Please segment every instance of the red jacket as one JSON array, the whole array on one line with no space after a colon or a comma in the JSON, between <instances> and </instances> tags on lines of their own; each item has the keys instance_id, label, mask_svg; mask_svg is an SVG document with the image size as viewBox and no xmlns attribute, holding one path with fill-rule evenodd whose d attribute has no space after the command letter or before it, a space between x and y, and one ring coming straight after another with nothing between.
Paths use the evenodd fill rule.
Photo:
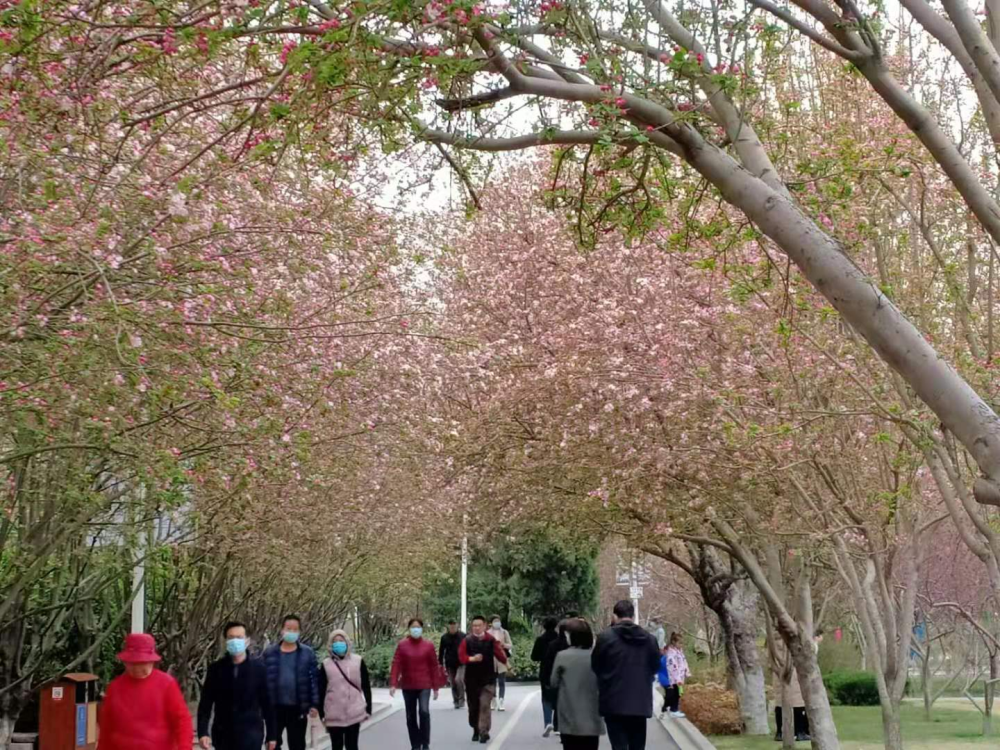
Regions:
<instances>
[{"instance_id":1,"label":"red jacket","mask_svg":"<svg viewBox=\"0 0 1000 750\"><path fill-rule=\"evenodd\" d=\"M407 635L398 645L393 658L390 677L390 687L399 687L405 690L440 689L445 683L434 645L426 639L415 640Z\"/></svg>"},{"instance_id":2,"label":"red jacket","mask_svg":"<svg viewBox=\"0 0 1000 750\"><path fill-rule=\"evenodd\" d=\"M148 678L137 680L125 674L113 680L109 685L99 713L98 750L191 750L194 736L191 714L175 679L155 668Z\"/></svg>"}]
</instances>

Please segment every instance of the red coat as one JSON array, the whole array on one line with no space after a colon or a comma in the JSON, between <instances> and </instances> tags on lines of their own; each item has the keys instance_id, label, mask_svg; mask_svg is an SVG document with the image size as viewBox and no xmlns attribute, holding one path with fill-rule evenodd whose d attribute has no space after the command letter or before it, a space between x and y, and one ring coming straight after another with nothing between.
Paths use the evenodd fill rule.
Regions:
<instances>
[{"instance_id":1,"label":"red coat","mask_svg":"<svg viewBox=\"0 0 1000 750\"><path fill-rule=\"evenodd\" d=\"M108 686L105 698L100 708L98 720L99 729L98 750L191 750L194 738L191 714L175 679L155 668L147 679L137 680L125 674L113 680Z\"/></svg>"},{"instance_id":2,"label":"red coat","mask_svg":"<svg viewBox=\"0 0 1000 750\"><path fill-rule=\"evenodd\" d=\"M392 663L389 687L399 687L405 690L440 689L445 683L434 645L426 639L415 640L408 636L397 646Z\"/></svg>"}]
</instances>

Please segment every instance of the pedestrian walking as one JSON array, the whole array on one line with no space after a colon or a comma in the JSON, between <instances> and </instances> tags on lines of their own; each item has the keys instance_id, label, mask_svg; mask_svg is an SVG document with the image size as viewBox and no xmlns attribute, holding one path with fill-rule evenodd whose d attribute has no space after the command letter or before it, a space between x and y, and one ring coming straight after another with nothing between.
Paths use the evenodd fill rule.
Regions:
<instances>
[{"instance_id":1,"label":"pedestrian walking","mask_svg":"<svg viewBox=\"0 0 1000 750\"><path fill-rule=\"evenodd\" d=\"M350 641L345 630L335 630L330 635L328 650L329 654L318 668L317 680L322 701L320 715L331 739L331 750L358 750L361 724L372 716L372 694L368 669L363 659L352 651Z\"/></svg>"},{"instance_id":2,"label":"pedestrian walking","mask_svg":"<svg viewBox=\"0 0 1000 750\"><path fill-rule=\"evenodd\" d=\"M592 668L597 677L599 688L599 710L605 721L612 750L645 750L647 723L653 712L652 684L660 665L660 654L655 637L633 622L634 608L631 601L622 600L615 605L613 611L613 625L601 633L591 656Z\"/></svg>"},{"instance_id":3,"label":"pedestrian walking","mask_svg":"<svg viewBox=\"0 0 1000 750\"><path fill-rule=\"evenodd\" d=\"M435 701L439 696L439 690L443 683L435 649L431 642L423 638L423 620L414 617L408 624L409 634L398 644L392 663L390 677L390 695L394 697L397 687L402 689L405 706L407 727L412 750L429 750L431 733L430 714L430 697L432 692Z\"/></svg>"},{"instance_id":4,"label":"pedestrian walking","mask_svg":"<svg viewBox=\"0 0 1000 750\"><path fill-rule=\"evenodd\" d=\"M600 737L605 733L604 723L599 716L599 693L597 677L591 666L591 650L594 644L594 636L589 624L583 618L576 618L565 623L564 631L568 637L569 648L558 653L554 662L553 681L559 696L558 707L561 743L566 750L598 750Z\"/></svg>"},{"instance_id":5,"label":"pedestrian walking","mask_svg":"<svg viewBox=\"0 0 1000 750\"><path fill-rule=\"evenodd\" d=\"M266 737L269 750L275 750L278 736L277 723L269 694L266 668L262 660L249 656L247 652L248 641L245 624L234 621L226 624L223 630L227 655L211 664L208 669L198 708L198 732L200 747L206 750L214 746L218 750L260 750Z\"/></svg>"},{"instance_id":6,"label":"pedestrian walking","mask_svg":"<svg viewBox=\"0 0 1000 750\"><path fill-rule=\"evenodd\" d=\"M458 653L459 645L467 635L458 628L458 624L451 620L448 624L448 631L441 636L438 656L439 664L446 670L453 697L454 709L462 709L465 704L464 674L465 669L459 660Z\"/></svg>"},{"instance_id":7,"label":"pedestrian walking","mask_svg":"<svg viewBox=\"0 0 1000 750\"><path fill-rule=\"evenodd\" d=\"M669 685L666 689L665 696L665 705L670 716L674 718L684 718L685 714L679 710L680 700L685 681L691 674L683 648L681 633L674 632L670 638L664 658L669 678Z\"/></svg>"},{"instance_id":8,"label":"pedestrian walking","mask_svg":"<svg viewBox=\"0 0 1000 750\"><path fill-rule=\"evenodd\" d=\"M660 664L657 676L658 687L664 698L661 710L661 714L667 714L669 707L669 700L668 691L671 685L666 658L666 649L664 646L660 659Z\"/></svg>"},{"instance_id":9,"label":"pedestrian walking","mask_svg":"<svg viewBox=\"0 0 1000 750\"><path fill-rule=\"evenodd\" d=\"M287 733L289 750L305 750L309 716L318 716L320 701L316 670L317 660L314 650L301 642L301 619L296 615L289 614L283 620L279 642L266 648L264 652L269 696L274 707L277 724L277 749L282 750L282 735Z\"/></svg>"},{"instance_id":10,"label":"pedestrian walking","mask_svg":"<svg viewBox=\"0 0 1000 750\"><path fill-rule=\"evenodd\" d=\"M501 645L508 659L504 661L495 660L497 690L495 699L491 702L491 709L505 711L504 703L506 688L506 680L509 669L509 660L513 652L513 644L510 634L503 626L499 615L493 615L491 624L490 633Z\"/></svg>"},{"instance_id":11,"label":"pedestrian walking","mask_svg":"<svg viewBox=\"0 0 1000 750\"><path fill-rule=\"evenodd\" d=\"M553 617L547 617L543 622L543 633L536 638L530 655L531 660L539 664L544 727L543 736L548 737L554 729L553 721L554 705L554 687L550 685L551 668L544 674L543 666L550 646L560 638L557 629L559 621Z\"/></svg>"},{"instance_id":12,"label":"pedestrian walking","mask_svg":"<svg viewBox=\"0 0 1000 750\"><path fill-rule=\"evenodd\" d=\"M193 734L191 716L178 684L173 677L155 667L162 657L157 653L153 637L146 634L131 634L126 637L123 649L118 656L126 671L109 683L98 717L100 750L191 750Z\"/></svg>"},{"instance_id":13,"label":"pedestrian walking","mask_svg":"<svg viewBox=\"0 0 1000 750\"><path fill-rule=\"evenodd\" d=\"M544 684L549 684L549 696L553 707L552 722L552 730L546 729L542 736L547 736L552 731L559 734L558 707L558 692L555 688L552 678L555 659L561 651L570 647L565 634L565 628L567 623L576 617L575 613L567 615L558 625L556 630L557 638L548 647L540 668L540 681Z\"/></svg>"},{"instance_id":14,"label":"pedestrian walking","mask_svg":"<svg viewBox=\"0 0 1000 750\"><path fill-rule=\"evenodd\" d=\"M652 624L655 625L654 633L657 640L658 648L662 651L667 647L666 632L664 627L658 618L653 620Z\"/></svg>"},{"instance_id":15,"label":"pedestrian walking","mask_svg":"<svg viewBox=\"0 0 1000 750\"><path fill-rule=\"evenodd\" d=\"M501 644L488 632L485 618L480 615L473 618L471 623L472 631L461 643L459 649L459 657L462 664L466 666L465 681L470 725L473 730L472 741L486 744L490 741L491 720L491 702L495 695L496 663L506 663L507 655Z\"/></svg>"},{"instance_id":16,"label":"pedestrian walking","mask_svg":"<svg viewBox=\"0 0 1000 750\"><path fill-rule=\"evenodd\" d=\"M792 723L794 735L796 742L807 742L811 740L811 731L804 698L795 668L791 666L791 673L790 680L784 692L784 705L792 709ZM780 691L777 697L775 710L776 726L777 726L775 740L780 741L783 737L783 716L781 696ZM819 627L815 632L811 645L814 653L818 653L819 646L823 638L823 630ZM781 676L776 673L775 685L781 686Z\"/></svg>"}]
</instances>

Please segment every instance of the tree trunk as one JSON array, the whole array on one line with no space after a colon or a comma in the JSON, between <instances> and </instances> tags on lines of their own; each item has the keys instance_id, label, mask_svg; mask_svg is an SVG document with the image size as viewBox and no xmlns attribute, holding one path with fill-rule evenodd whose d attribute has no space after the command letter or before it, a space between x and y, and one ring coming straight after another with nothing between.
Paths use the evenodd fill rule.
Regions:
<instances>
[{"instance_id":1,"label":"tree trunk","mask_svg":"<svg viewBox=\"0 0 1000 750\"><path fill-rule=\"evenodd\" d=\"M5 714L0 716L0 750L6 750L11 740L13 734L15 723L15 719Z\"/></svg>"},{"instance_id":2,"label":"tree trunk","mask_svg":"<svg viewBox=\"0 0 1000 750\"><path fill-rule=\"evenodd\" d=\"M888 706L883 703L882 708L883 733L884 737L884 747L888 750L903 750L900 715L898 706L893 708Z\"/></svg>"},{"instance_id":3,"label":"tree trunk","mask_svg":"<svg viewBox=\"0 0 1000 750\"><path fill-rule=\"evenodd\" d=\"M737 582L730 587L729 594L723 602L718 613L724 639L724 643L732 686L738 696L744 733L750 735L767 735L769 731L764 670L757 646L757 633L756 622L759 594L749 582Z\"/></svg>"},{"instance_id":4,"label":"tree trunk","mask_svg":"<svg viewBox=\"0 0 1000 750\"><path fill-rule=\"evenodd\" d=\"M779 679L781 690L782 719L781 723L782 745L782 750L792 750L796 747L794 727L794 708L788 698L788 685Z\"/></svg>"},{"instance_id":5,"label":"tree trunk","mask_svg":"<svg viewBox=\"0 0 1000 750\"><path fill-rule=\"evenodd\" d=\"M816 652L811 642L805 641L799 637L795 637L790 644L794 665L798 674L799 683L805 698L807 713L809 719L813 750L840 750L840 745L827 693L823 683Z\"/></svg>"}]
</instances>

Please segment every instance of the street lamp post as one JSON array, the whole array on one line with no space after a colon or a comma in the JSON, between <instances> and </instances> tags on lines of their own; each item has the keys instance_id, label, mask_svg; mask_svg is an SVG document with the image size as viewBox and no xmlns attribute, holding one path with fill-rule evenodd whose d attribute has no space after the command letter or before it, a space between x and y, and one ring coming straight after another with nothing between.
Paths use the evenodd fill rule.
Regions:
<instances>
[{"instance_id":1,"label":"street lamp post","mask_svg":"<svg viewBox=\"0 0 1000 750\"><path fill-rule=\"evenodd\" d=\"M467 514L463 514L463 531L461 561L461 627L464 632L468 632L467 611L467 583L468 561L468 542L466 528L467 518Z\"/></svg>"}]
</instances>

